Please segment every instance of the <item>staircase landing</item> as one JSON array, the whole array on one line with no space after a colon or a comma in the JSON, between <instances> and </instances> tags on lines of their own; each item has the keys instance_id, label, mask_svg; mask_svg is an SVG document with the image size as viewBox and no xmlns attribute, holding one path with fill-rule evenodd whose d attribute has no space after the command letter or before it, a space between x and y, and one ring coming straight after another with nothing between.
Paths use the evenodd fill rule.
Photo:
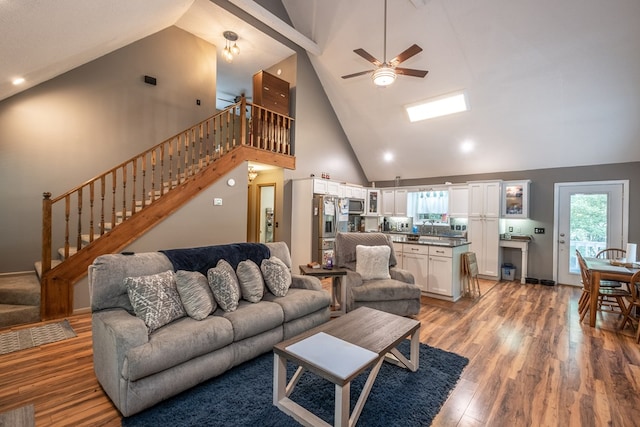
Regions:
<instances>
[{"instance_id":1,"label":"staircase landing","mask_svg":"<svg viewBox=\"0 0 640 427\"><path fill-rule=\"evenodd\" d=\"M31 323L40 321L40 283L35 272L22 274L0 276L0 329L20 324Z\"/></svg>"}]
</instances>

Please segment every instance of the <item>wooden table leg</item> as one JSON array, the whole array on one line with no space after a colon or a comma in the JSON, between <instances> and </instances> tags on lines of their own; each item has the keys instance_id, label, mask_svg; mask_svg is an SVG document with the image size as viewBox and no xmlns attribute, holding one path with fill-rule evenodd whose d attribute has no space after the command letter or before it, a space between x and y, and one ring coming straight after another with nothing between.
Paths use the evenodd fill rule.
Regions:
<instances>
[{"instance_id":1,"label":"wooden table leg","mask_svg":"<svg viewBox=\"0 0 640 427\"><path fill-rule=\"evenodd\" d=\"M591 327L595 327L596 321L596 317L599 299L598 294L599 294L600 280L600 272L591 270L591 275L590 312L589 323Z\"/></svg>"}]
</instances>

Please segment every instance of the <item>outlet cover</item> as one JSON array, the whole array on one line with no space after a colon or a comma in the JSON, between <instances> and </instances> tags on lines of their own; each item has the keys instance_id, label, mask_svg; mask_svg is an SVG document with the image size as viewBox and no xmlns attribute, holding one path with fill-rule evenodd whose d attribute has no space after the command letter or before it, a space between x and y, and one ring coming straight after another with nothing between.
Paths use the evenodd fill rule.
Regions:
<instances>
[{"instance_id":1,"label":"outlet cover","mask_svg":"<svg viewBox=\"0 0 640 427\"><path fill-rule=\"evenodd\" d=\"M214 198L213 203L214 206L222 206L223 202L222 198Z\"/></svg>"},{"instance_id":2,"label":"outlet cover","mask_svg":"<svg viewBox=\"0 0 640 427\"><path fill-rule=\"evenodd\" d=\"M534 228L534 233L537 234L544 234L545 232L545 228L536 228L538 227Z\"/></svg>"}]
</instances>

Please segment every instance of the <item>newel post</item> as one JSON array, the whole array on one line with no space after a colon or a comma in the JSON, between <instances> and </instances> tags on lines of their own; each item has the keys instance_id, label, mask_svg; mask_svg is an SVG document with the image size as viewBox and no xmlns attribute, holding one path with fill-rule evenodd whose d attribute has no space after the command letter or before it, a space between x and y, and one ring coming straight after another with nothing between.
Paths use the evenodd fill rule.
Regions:
<instances>
[{"instance_id":1,"label":"newel post","mask_svg":"<svg viewBox=\"0 0 640 427\"><path fill-rule=\"evenodd\" d=\"M246 97L242 93L240 103L240 137L241 145L247 145L247 137L246 114Z\"/></svg>"},{"instance_id":2,"label":"newel post","mask_svg":"<svg viewBox=\"0 0 640 427\"><path fill-rule=\"evenodd\" d=\"M43 220L42 233L42 257L41 261L42 265L42 270L41 274L43 275L51 269L51 259L52 237L52 211L51 192L43 192L42 216Z\"/></svg>"}]
</instances>

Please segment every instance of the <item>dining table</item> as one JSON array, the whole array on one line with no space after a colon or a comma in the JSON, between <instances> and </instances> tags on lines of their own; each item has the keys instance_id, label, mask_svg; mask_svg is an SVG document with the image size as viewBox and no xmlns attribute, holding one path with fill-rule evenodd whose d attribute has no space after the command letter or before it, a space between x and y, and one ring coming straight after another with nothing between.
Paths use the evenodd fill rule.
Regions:
<instances>
[{"instance_id":1,"label":"dining table","mask_svg":"<svg viewBox=\"0 0 640 427\"><path fill-rule=\"evenodd\" d=\"M591 296L598 295L601 280L606 280L624 282L629 282L634 273L640 269L640 265L636 263L623 264L619 263L614 260L591 257L584 257L587 269L591 272ZM595 327L598 304L598 298L591 297L590 304L589 323L591 327Z\"/></svg>"}]
</instances>

